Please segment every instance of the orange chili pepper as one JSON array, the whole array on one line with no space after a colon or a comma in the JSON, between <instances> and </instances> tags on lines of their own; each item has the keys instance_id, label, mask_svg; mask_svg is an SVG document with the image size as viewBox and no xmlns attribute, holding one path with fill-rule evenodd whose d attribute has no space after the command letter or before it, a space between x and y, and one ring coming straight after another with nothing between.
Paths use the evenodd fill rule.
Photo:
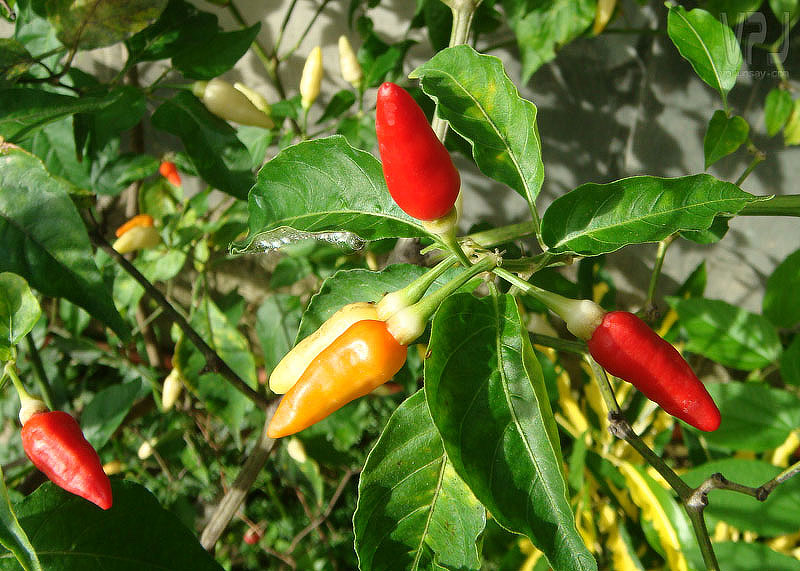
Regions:
<instances>
[{"instance_id":1,"label":"orange chili pepper","mask_svg":"<svg viewBox=\"0 0 800 571\"><path fill-rule=\"evenodd\" d=\"M115 233L116 237L120 237L134 227L150 227L154 226L154 219L149 214L141 214L133 217L119 227Z\"/></svg>"},{"instance_id":2,"label":"orange chili pepper","mask_svg":"<svg viewBox=\"0 0 800 571\"><path fill-rule=\"evenodd\" d=\"M268 427L268 437L277 438L296 433L318 422L351 401L367 394L393 377L406 361L407 347L397 342L387 329L385 322L377 320L362 320L352 325L321 352L309 365L295 384L283 397Z\"/></svg>"}]
</instances>

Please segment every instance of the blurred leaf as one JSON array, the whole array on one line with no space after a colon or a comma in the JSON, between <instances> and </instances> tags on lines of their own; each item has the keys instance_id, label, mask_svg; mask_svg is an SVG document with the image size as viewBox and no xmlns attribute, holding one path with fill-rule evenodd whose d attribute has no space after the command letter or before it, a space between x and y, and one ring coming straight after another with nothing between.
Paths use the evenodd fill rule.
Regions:
<instances>
[{"instance_id":1,"label":"blurred leaf","mask_svg":"<svg viewBox=\"0 0 800 571\"><path fill-rule=\"evenodd\" d=\"M81 161L75 145L73 122L73 117L67 117L51 123L38 130L22 142L22 146L41 159L50 174L65 179L77 187L86 189L93 188L90 171L92 166L90 161Z\"/></svg>"},{"instance_id":2,"label":"blurred leaf","mask_svg":"<svg viewBox=\"0 0 800 571\"><path fill-rule=\"evenodd\" d=\"M491 56L481 55L468 46L464 45L444 50L409 75L413 78L420 78L423 90L438 103L437 113L449 122L453 129L472 144L472 152L478 166L484 174L509 186L523 196L533 209L544 178L544 168L541 156L541 145L536 122L537 109L534 104L520 97L518 91L507 75L500 60Z\"/></svg>"},{"instance_id":3,"label":"blurred leaf","mask_svg":"<svg viewBox=\"0 0 800 571\"><path fill-rule=\"evenodd\" d=\"M424 392L420 390L404 402L393 414L368 458L360 477L358 506L353 517L356 547L359 558L359 568L363 571L382 569L428 569L440 567L467 571L480 569L479 551L476 544L486 522L485 510L456 473L448 460L427 408Z\"/></svg>"},{"instance_id":4,"label":"blurred leaf","mask_svg":"<svg viewBox=\"0 0 800 571\"><path fill-rule=\"evenodd\" d=\"M160 161L151 155L132 153L124 153L118 155L111 161L105 164L100 171L92 174L93 183L91 188L98 194L118 195L130 184L152 175L157 172ZM146 210L145 211L155 215L157 213Z\"/></svg>"},{"instance_id":5,"label":"blurred leaf","mask_svg":"<svg viewBox=\"0 0 800 571\"><path fill-rule=\"evenodd\" d=\"M796 335L780 357L780 369L782 378L785 383L796 386L800 386L800 335Z\"/></svg>"},{"instance_id":6,"label":"blurred leaf","mask_svg":"<svg viewBox=\"0 0 800 571\"><path fill-rule=\"evenodd\" d=\"M219 32L216 16L199 10L189 3L182 0L170 0L158 19L152 24L126 41L129 57L128 65L138 61L151 61L170 58L192 50L203 44L207 44L212 37Z\"/></svg>"},{"instance_id":7,"label":"blurred leaf","mask_svg":"<svg viewBox=\"0 0 800 571\"><path fill-rule=\"evenodd\" d=\"M705 169L724 157L736 151L747 140L749 133L749 125L741 116L728 117L724 110L716 110L709 123L703 142L705 161Z\"/></svg>"},{"instance_id":8,"label":"blurred leaf","mask_svg":"<svg viewBox=\"0 0 800 571\"><path fill-rule=\"evenodd\" d=\"M81 415L81 424L84 435L91 445L98 450L104 446L119 427L137 400L142 398L150 392L149 386L145 386L141 379L108 387L96 393L92 399L86 406Z\"/></svg>"},{"instance_id":9,"label":"blurred leaf","mask_svg":"<svg viewBox=\"0 0 800 571\"><path fill-rule=\"evenodd\" d=\"M713 529L717 521L724 521L741 531L750 531L769 537L784 534L794 534L800 527L800 479L795 478L786 481L776 488L763 503L752 497L734 491L715 489L708 494L709 504L705 511L709 529ZM783 469L761 461L732 458L705 463L690 470L681 477L693 488L715 473L720 473L743 485L758 487L769 481L780 473Z\"/></svg>"},{"instance_id":10,"label":"blurred leaf","mask_svg":"<svg viewBox=\"0 0 800 571\"><path fill-rule=\"evenodd\" d=\"M554 252L571 251L585 255L595 255L614 251L629 244L659 241L679 230L705 230L711 226L715 217L721 214L735 214L747 204L758 199L734 185L704 174L675 178L664 178L645 176L627 178L606 184L586 183L556 199L545 212L542 221L542 236Z\"/></svg>"},{"instance_id":11,"label":"blurred leaf","mask_svg":"<svg viewBox=\"0 0 800 571\"><path fill-rule=\"evenodd\" d=\"M777 327L789 328L800 322L800 308L797 302L797 293L800 289L800 250L796 250L784 259L773 271L767 281L762 304L763 314Z\"/></svg>"},{"instance_id":12,"label":"blurred leaf","mask_svg":"<svg viewBox=\"0 0 800 571\"><path fill-rule=\"evenodd\" d=\"M768 94L765 101L764 114L764 119L768 135L773 136L779 132L784 126L788 120L793 108L793 100L790 92L784 89L778 88L774 88Z\"/></svg>"},{"instance_id":13,"label":"blurred leaf","mask_svg":"<svg viewBox=\"0 0 800 571\"><path fill-rule=\"evenodd\" d=\"M36 61L23 44L14 39L8 38L0 38L0 85L5 81L12 82L25 73Z\"/></svg>"},{"instance_id":14,"label":"blurred leaf","mask_svg":"<svg viewBox=\"0 0 800 571\"><path fill-rule=\"evenodd\" d=\"M779 358L782 350L779 338L773 326L762 316L748 312L721 300L701 299L682 299L669 297L667 301L678 313L681 326L686 330L688 338L686 351L700 354L726 366L749 371L775 363Z\"/></svg>"},{"instance_id":15,"label":"blurred leaf","mask_svg":"<svg viewBox=\"0 0 800 571\"><path fill-rule=\"evenodd\" d=\"M762 543L736 542L728 542L714 542L714 549L720 568L729 571L751 571L755 569L762 569L772 571L800 571L800 562L797 558L774 551L767 545Z\"/></svg>"},{"instance_id":16,"label":"blurred leaf","mask_svg":"<svg viewBox=\"0 0 800 571\"><path fill-rule=\"evenodd\" d=\"M784 145L791 146L800 144L800 99L795 99L793 102L792 110L784 127Z\"/></svg>"},{"instance_id":17,"label":"blurred leaf","mask_svg":"<svg viewBox=\"0 0 800 571\"><path fill-rule=\"evenodd\" d=\"M251 27L229 32L218 31L210 37L205 37L202 42L195 43L190 50L185 49L172 57L173 65L188 78L202 80L210 80L222 74L232 68L250 48L260 29L260 22Z\"/></svg>"},{"instance_id":18,"label":"blurred leaf","mask_svg":"<svg viewBox=\"0 0 800 571\"><path fill-rule=\"evenodd\" d=\"M0 147L0 233L3 237L5 254L0 257L0 271L11 271L24 277L32 287L45 295L53 297L65 297L108 325L124 339L128 336L128 327L116 311L111 297L93 260L92 248L84 224L68 194L73 190L65 182L50 175L39 159L10 145Z\"/></svg>"},{"instance_id":19,"label":"blurred leaf","mask_svg":"<svg viewBox=\"0 0 800 571\"><path fill-rule=\"evenodd\" d=\"M166 0L93 0L85 2L73 2L69 0L33 0L32 4L36 12L45 17L53 26L60 41L66 46L88 50L110 45L123 40L143 29L158 17L166 5Z\"/></svg>"},{"instance_id":20,"label":"blurred leaf","mask_svg":"<svg viewBox=\"0 0 800 571\"><path fill-rule=\"evenodd\" d=\"M724 24L729 26L733 26L744 21L751 15L759 10L763 0L708 0L703 7Z\"/></svg>"},{"instance_id":21,"label":"blurred leaf","mask_svg":"<svg viewBox=\"0 0 800 571\"><path fill-rule=\"evenodd\" d=\"M33 328L41 314L41 309L37 300L31 291L25 279L11 272L2 272L0 276L0 361L7 361L11 359L12 350Z\"/></svg>"},{"instance_id":22,"label":"blurred leaf","mask_svg":"<svg viewBox=\"0 0 800 571\"><path fill-rule=\"evenodd\" d=\"M747 450L762 452L780 446L794 429L800 426L800 402L794 394L783 390L773 388L765 384L732 382L710 384L706 387L721 411L722 423L716 431L703 434L704 439L712 446L728 449L732 451Z\"/></svg>"},{"instance_id":23,"label":"blurred leaf","mask_svg":"<svg viewBox=\"0 0 800 571\"><path fill-rule=\"evenodd\" d=\"M699 77L718 92L725 103L727 94L736 82L742 63L742 53L736 38L730 27L723 24L707 11L697 8L687 12L682 6L670 5L667 30L669 36L682 56L688 60Z\"/></svg>"},{"instance_id":24,"label":"blurred leaf","mask_svg":"<svg viewBox=\"0 0 800 571\"><path fill-rule=\"evenodd\" d=\"M592 24L595 13L595 2L591 0L503 0L502 4L508 19L508 24L515 34L522 62L522 80L525 84L538 68L555 58L557 49L569 43L581 34Z\"/></svg>"},{"instance_id":25,"label":"blurred leaf","mask_svg":"<svg viewBox=\"0 0 800 571\"><path fill-rule=\"evenodd\" d=\"M197 98L187 92L181 92L162 104L152 115L153 125L180 138L192 162L193 166L204 180L213 186L237 198L245 199L255 179L250 169L252 161L248 150L236 136L235 130L223 120L210 113Z\"/></svg>"},{"instance_id":26,"label":"blurred leaf","mask_svg":"<svg viewBox=\"0 0 800 571\"><path fill-rule=\"evenodd\" d=\"M330 119L334 119L339 117L349 109L356 101L356 95L350 90L340 90L332 96L322 115L318 120L317 123L321 123Z\"/></svg>"},{"instance_id":27,"label":"blurred leaf","mask_svg":"<svg viewBox=\"0 0 800 571\"><path fill-rule=\"evenodd\" d=\"M350 145L358 149L373 149L377 144L377 139L374 118L369 115L356 115L343 118L339 124L336 133L345 137L345 138Z\"/></svg>"},{"instance_id":28,"label":"blurred leaf","mask_svg":"<svg viewBox=\"0 0 800 571\"><path fill-rule=\"evenodd\" d=\"M102 108L88 112L77 114L74 121L77 141L78 146L83 149L84 138L89 141L88 149L90 157L94 157L113 139L118 137L121 133L134 127L141 121L146 111L146 97L142 91L132 86L120 86L112 89L108 94L108 98L115 97L112 102Z\"/></svg>"},{"instance_id":29,"label":"blurred leaf","mask_svg":"<svg viewBox=\"0 0 800 571\"><path fill-rule=\"evenodd\" d=\"M264 365L268 376L278 363L289 351L294 344L294 340L298 330L303 309L299 296L284 294L273 294L265 299L257 311L255 328L264 356Z\"/></svg>"},{"instance_id":30,"label":"blurred leaf","mask_svg":"<svg viewBox=\"0 0 800 571\"><path fill-rule=\"evenodd\" d=\"M435 314L425 367L425 391L432 418L443 439L446 452L456 471L497 521L508 530L527 535L536 546L544 552L553 568L567 570L598 569L577 530L573 513L567 498L558 433L541 372L512 296L494 296L480 300L469 294L456 294L444 301Z\"/></svg>"},{"instance_id":31,"label":"blurred leaf","mask_svg":"<svg viewBox=\"0 0 800 571\"><path fill-rule=\"evenodd\" d=\"M402 64L407 51L415 42L406 40L393 44L385 43L372 29L372 22L363 16L358 22L359 32L363 39L362 45L357 52L357 57L364 73L363 84L364 88L376 87L386 80L390 80L402 73Z\"/></svg>"},{"instance_id":32,"label":"blurred leaf","mask_svg":"<svg viewBox=\"0 0 800 571\"><path fill-rule=\"evenodd\" d=\"M25 571L42 571L42 567L37 555L25 531L21 526L14 512L5 482L2 470L0 470L0 543L11 552L17 561Z\"/></svg>"},{"instance_id":33,"label":"blurred leaf","mask_svg":"<svg viewBox=\"0 0 800 571\"><path fill-rule=\"evenodd\" d=\"M170 512L162 508L150 492L139 484L112 479L114 506L105 512L81 498L65 492L48 481L17 505L17 514L22 528L31 533L32 541L43 567L49 571L61 571L104 568L116 571L162 571L167 561L170 569L191 569L195 571L218 571L223 569L200 544L192 531L188 529ZM18 568L16 562L10 559L1 559L0 569L10 571Z\"/></svg>"},{"instance_id":34,"label":"blurred leaf","mask_svg":"<svg viewBox=\"0 0 800 571\"><path fill-rule=\"evenodd\" d=\"M800 12L800 2L797 0L769 0L769 5L774 15L775 15L779 22L783 23L787 23L795 18Z\"/></svg>"},{"instance_id":35,"label":"blurred leaf","mask_svg":"<svg viewBox=\"0 0 800 571\"><path fill-rule=\"evenodd\" d=\"M307 141L287 148L262 167L255 186L249 196L250 234L248 242L259 233L284 226L304 231L346 230L368 240L390 237L411 237L425 234L418 222L403 213L393 201L386 187L380 164L372 155L349 146L341 136Z\"/></svg>"}]
</instances>

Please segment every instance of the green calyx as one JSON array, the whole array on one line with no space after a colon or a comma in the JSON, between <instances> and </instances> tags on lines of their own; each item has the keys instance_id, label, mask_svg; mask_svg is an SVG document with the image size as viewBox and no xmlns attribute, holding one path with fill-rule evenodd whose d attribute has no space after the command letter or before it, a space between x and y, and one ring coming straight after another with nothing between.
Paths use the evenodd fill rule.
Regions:
<instances>
[{"instance_id":1,"label":"green calyx","mask_svg":"<svg viewBox=\"0 0 800 571\"><path fill-rule=\"evenodd\" d=\"M424 274L403 288L386 294L376 305L377 312L380 319L385 321L400 311L416 303L421 299L432 284L449 268L454 264L456 260L454 256L448 256Z\"/></svg>"}]
</instances>

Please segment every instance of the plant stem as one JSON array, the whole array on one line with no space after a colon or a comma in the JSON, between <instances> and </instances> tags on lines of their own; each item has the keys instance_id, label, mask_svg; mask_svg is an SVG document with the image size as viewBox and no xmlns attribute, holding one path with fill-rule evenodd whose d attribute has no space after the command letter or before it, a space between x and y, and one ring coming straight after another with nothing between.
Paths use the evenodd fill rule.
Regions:
<instances>
[{"instance_id":1,"label":"plant stem","mask_svg":"<svg viewBox=\"0 0 800 571\"><path fill-rule=\"evenodd\" d=\"M765 153L761 151L751 144L751 151L753 154L753 158L742 174L738 178L735 183L738 186L740 186L757 166L766 159Z\"/></svg>"},{"instance_id":2,"label":"plant stem","mask_svg":"<svg viewBox=\"0 0 800 571\"><path fill-rule=\"evenodd\" d=\"M92 238L96 245L104 250L130 275L142 286L147 294L163 309L166 316L179 326L183 333L203 355L206 361L208 368L220 374L235 388L256 404L260 408L266 410L270 403L265 397L250 387L206 342L192 327L188 322L169 302L160 291L141 274L132 263L116 251L100 233L95 225L92 234Z\"/></svg>"},{"instance_id":3,"label":"plant stem","mask_svg":"<svg viewBox=\"0 0 800 571\"><path fill-rule=\"evenodd\" d=\"M535 223L529 221L498 227L468 235L466 238L470 239L479 245L486 248L526 237L535 235L536 231Z\"/></svg>"},{"instance_id":4,"label":"plant stem","mask_svg":"<svg viewBox=\"0 0 800 571\"><path fill-rule=\"evenodd\" d=\"M488 254L479 261L472 265L460 275L420 301L413 305L408 309L414 308L414 311L428 316L428 318L433 314L444 299L453 293L474 277L484 272L489 271L496 267L499 258L493 254Z\"/></svg>"},{"instance_id":5,"label":"plant stem","mask_svg":"<svg viewBox=\"0 0 800 571\"><path fill-rule=\"evenodd\" d=\"M31 333L27 333L26 340L28 349L29 357L33 366L36 381L43 400L49 409L54 409L53 398L52 392L43 364L42 360Z\"/></svg>"},{"instance_id":6,"label":"plant stem","mask_svg":"<svg viewBox=\"0 0 800 571\"><path fill-rule=\"evenodd\" d=\"M764 484L758 488L757 493L755 497L761 501L764 501L775 488L780 484L800 473L800 462L797 462L783 471L777 476Z\"/></svg>"},{"instance_id":7,"label":"plant stem","mask_svg":"<svg viewBox=\"0 0 800 571\"><path fill-rule=\"evenodd\" d=\"M267 436L267 428L278 405L279 400L275 400L265 410L266 418L263 428L258 440L232 485L223 497L200 536L200 544L210 552L244 500L247 493L255 481L274 447L275 441Z\"/></svg>"},{"instance_id":8,"label":"plant stem","mask_svg":"<svg viewBox=\"0 0 800 571\"><path fill-rule=\"evenodd\" d=\"M653 307L658 279L660 275L666 254L670 244L674 241L675 235L673 234L659 242L654 267L651 276L645 303L645 307L649 308Z\"/></svg>"},{"instance_id":9,"label":"plant stem","mask_svg":"<svg viewBox=\"0 0 800 571\"><path fill-rule=\"evenodd\" d=\"M34 397L26 390L19 377L16 370L16 363L14 360L6 362L3 371L3 378L9 377L20 398L21 402L28 400L39 400Z\"/></svg>"},{"instance_id":10,"label":"plant stem","mask_svg":"<svg viewBox=\"0 0 800 571\"><path fill-rule=\"evenodd\" d=\"M747 204L737 215L762 216L800 216L800 194L774 196L768 199Z\"/></svg>"},{"instance_id":11,"label":"plant stem","mask_svg":"<svg viewBox=\"0 0 800 571\"><path fill-rule=\"evenodd\" d=\"M610 414L622 415L622 412L614 394L611 384L605 371L590 355L586 354L586 359L591 367L601 393L603 399Z\"/></svg>"},{"instance_id":12,"label":"plant stem","mask_svg":"<svg viewBox=\"0 0 800 571\"><path fill-rule=\"evenodd\" d=\"M284 61L292 55L299 47L302 42L308 34L312 26L315 22L330 0L323 0L317 8L313 15L310 19L306 27L300 35L294 45L285 54L278 56L278 61ZM276 44L276 56L278 50Z\"/></svg>"},{"instance_id":13,"label":"plant stem","mask_svg":"<svg viewBox=\"0 0 800 571\"><path fill-rule=\"evenodd\" d=\"M532 333L530 337L533 344L552 348L558 351L562 351L582 355L586 353L586 347L584 343L577 341L573 341L569 340L542 334Z\"/></svg>"}]
</instances>

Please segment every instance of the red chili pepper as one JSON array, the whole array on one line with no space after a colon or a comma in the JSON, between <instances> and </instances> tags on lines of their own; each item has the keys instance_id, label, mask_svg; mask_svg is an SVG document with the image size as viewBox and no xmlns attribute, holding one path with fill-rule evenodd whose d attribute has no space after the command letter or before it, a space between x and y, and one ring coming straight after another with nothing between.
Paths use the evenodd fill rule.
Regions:
<instances>
[{"instance_id":1,"label":"red chili pepper","mask_svg":"<svg viewBox=\"0 0 800 571\"><path fill-rule=\"evenodd\" d=\"M172 185L177 187L181 187L182 183L181 178L176 166L173 162L169 161L163 161L159 168L159 173L169 181Z\"/></svg>"},{"instance_id":2,"label":"red chili pepper","mask_svg":"<svg viewBox=\"0 0 800 571\"><path fill-rule=\"evenodd\" d=\"M376 130L384 176L391 195L400 208L412 217L426 221L439 219L447 214L453 207L459 192L460 178L448 152L432 130L423 112L408 92L396 84L386 82L378 89L376 113Z\"/></svg>"},{"instance_id":3,"label":"red chili pepper","mask_svg":"<svg viewBox=\"0 0 800 571\"><path fill-rule=\"evenodd\" d=\"M620 311L606 313L601 323L594 331L588 341L589 350L594 359L611 374L631 383L651 400L658 404L668 413L701 430L712 431L719 427L721 420L720 412L705 387L676 349L652 330L648 325L632 313Z\"/></svg>"},{"instance_id":4,"label":"red chili pepper","mask_svg":"<svg viewBox=\"0 0 800 571\"><path fill-rule=\"evenodd\" d=\"M65 490L88 500L105 510L112 506L112 493L110 480L103 470L98 454L85 438L76 420L70 414L60 411L36 413L23 424L21 434L24 451L36 467L40 470L54 483Z\"/></svg>"}]
</instances>

